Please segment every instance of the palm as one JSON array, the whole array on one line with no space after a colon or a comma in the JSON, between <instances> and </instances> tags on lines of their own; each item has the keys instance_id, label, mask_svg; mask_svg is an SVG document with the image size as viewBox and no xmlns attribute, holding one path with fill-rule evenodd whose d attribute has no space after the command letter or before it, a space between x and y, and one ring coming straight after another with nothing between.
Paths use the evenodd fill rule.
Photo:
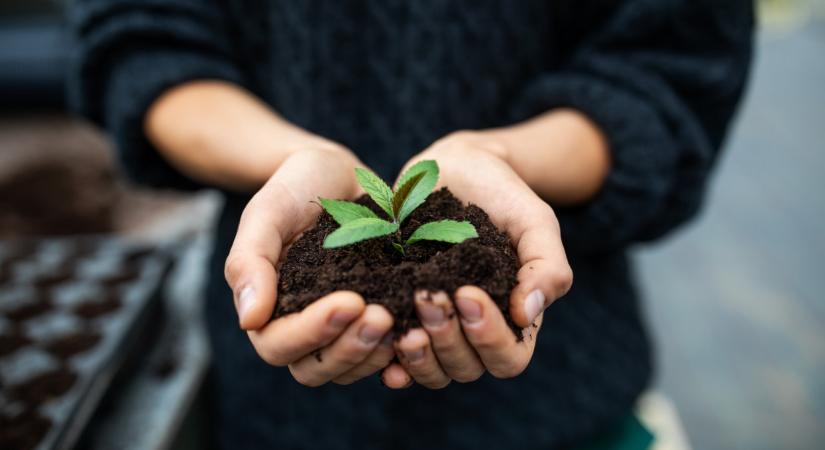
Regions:
<instances>
[{"instance_id":1,"label":"palm","mask_svg":"<svg viewBox=\"0 0 825 450\"><path fill-rule=\"evenodd\" d=\"M465 286L453 293L440 293L441 301L437 302L450 318L453 306L446 296L451 294L459 310L460 325L454 320L443 321L435 325L428 325L423 310L428 308L427 303L416 304L425 330L413 330L396 345L401 363L390 366L385 373L394 374L392 379L404 379L397 373L404 371L421 384L434 388L442 387L452 379L470 382L486 370L499 377L513 377L525 369L531 358L536 344L535 336L541 325L543 308L569 290L572 277L561 243L558 223L551 208L531 190L506 162L505 151L493 143L471 134L458 134L442 139L413 159L409 165L421 159L435 159L441 169L439 184L448 187L455 196L466 202L475 204L485 210L493 223L509 235L516 248L521 266L518 275L518 283L511 294L509 310L514 322L524 328L525 340L518 342L498 309L488 295L476 287ZM463 307L466 299L477 308L475 320L470 320ZM425 357L417 358L423 348ZM410 360L409 355L416 355L416 361Z\"/></svg>"},{"instance_id":2,"label":"palm","mask_svg":"<svg viewBox=\"0 0 825 450\"><path fill-rule=\"evenodd\" d=\"M270 321L277 297L277 266L286 246L315 222L321 210L315 202L318 196L337 198L353 198L359 191L351 176L354 167L361 164L348 152L340 150L309 150L298 151L285 160L266 184L252 199L243 212L236 237L226 263L226 278L233 290L241 324L261 358L272 365L288 366L294 377L303 384L314 386L331 381L349 383L383 368L392 359L392 348L389 344L379 345L382 337L392 326L392 316L379 305L367 305L356 292L334 292L314 302L302 311ZM324 360L318 362L311 353L323 348Z\"/></svg>"}]
</instances>

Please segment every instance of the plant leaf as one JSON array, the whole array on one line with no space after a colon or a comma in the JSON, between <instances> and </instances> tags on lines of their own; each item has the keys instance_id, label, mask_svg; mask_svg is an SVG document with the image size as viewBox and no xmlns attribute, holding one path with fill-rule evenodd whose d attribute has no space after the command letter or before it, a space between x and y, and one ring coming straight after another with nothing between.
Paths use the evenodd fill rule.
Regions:
<instances>
[{"instance_id":1,"label":"plant leaf","mask_svg":"<svg viewBox=\"0 0 825 450\"><path fill-rule=\"evenodd\" d=\"M397 219L399 223L403 222L413 211L425 201L436 185L439 177L439 169L437 163L432 160L424 160L415 164L402 174L398 181L399 191L407 182L421 173L425 173L422 179L413 186L400 209Z\"/></svg>"},{"instance_id":2,"label":"plant leaf","mask_svg":"<svg viewBox=\"0 0 825 450\"><path fill-rule=\"evenodd\" d=\"M421 240L428 240L439 241L457 244L462 242L467 239L479 237L475 228L469 221L443 220L424 224L418 227L407 240L405 244L409 245Z\"/></svg>"},{"instance_id":3,"label":"plant leaf","mask_svg":"<svg viewBox=\"0 0 825 450\"><path fill-rule=\"evenodd\" d=\"M395 219L392 209L392 205L393 193L389 186L380 178L372 172L366 169L356 167L355 171L358 182L377 205L388 214L391 218Z\"/></svg>"},{"instance_id":4,"label":"plant leaf","mask_svg":"<svg viewBox=\"0 0 825 450\"><path fill-rule=\"evenodd\" d=\"M356 219L363 218L379 218L374 212L365 206L348 201L318 198L324 210L330 214L339 225L343 225Z\"/></svg>"},{"instance_id":5,"label":"plant leaf","mask_svg":"<svg viewBox=\"0 0 825 450\"><path fill-rule=\"evenodd\" d=\"M419 172L410 178L402 185L398 187L394 194L392 204L394 217L399 217L400 210L407 199L408 199L411 192L415 187L423 178L426 174L426 172Z\"/></svg>"},{"instance_id":6,"label":"plant leaf","mask_svg":"<svg viewBox=\"0 0 825 450\"><path fill-rule=\"evenodd\" d=\"M360 241L390 234L398 230L398 224L389 222L378 218L359 218L346 223L328 235L323 242L323 248L336 248L352 244Z\"/></svg>"},{"instance_id":7,"label":"plant leaf","mask_svg":"<svg viewBox=\"0 0 825 450\"><path fill-rule=\"evenodd\" d=\"M405 253L404 246L398 243L394 242L392 242L392 245L396 251L398 251L402 256L406 254Z\"/></svg>"}]
</instances>

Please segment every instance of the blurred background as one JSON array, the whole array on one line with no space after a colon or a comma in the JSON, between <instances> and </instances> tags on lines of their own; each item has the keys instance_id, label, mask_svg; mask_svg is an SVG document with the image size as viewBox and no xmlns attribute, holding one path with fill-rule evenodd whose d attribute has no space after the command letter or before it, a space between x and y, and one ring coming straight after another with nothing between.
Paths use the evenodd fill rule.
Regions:
<instances>
[{"instance_id":1,"label":"blurred background","mask_svg":"<svg viewBox=\"0 0 825 450\"><path fill-rule=\"evenodd\" d=\"M728 139L701 217L663 242L637 251L638 270L647 304L648 318L658 347L658 387L675 402L694 449L825 449L825 270L825 133L825 1L760 1L760 29L749 89Z\"/></svg>"},{"instance_id":2,"label":"blurred background","mask_svg":"<svg viewBox=\"0 0 825 450\"><path fill-rule=\"evenodd\" d=\"M187 194L141 190L125 181L114 166L107 137L66 112L64 82L72 45L63 17L64 3L57 0L2 0L0 8L0 448L26 447L33 435L41 442L73 442L105 448L161 448L198 447L198 392L209 358L198 313L200 283L218 197L209 192ZM731 132L701 217L662 242L635 249L637 273L645 295L647 318L657 343L658 369L654 388L673 403L693 449L825 449L825 258L825 86L825 0L761 0L756 57L747 94ZM122 318L123 327L89 333L103 313ZM113 293L109 306L87 300L88 292ZM20 399L32 402L37 412L21 419ZM39 299L30 305L20 301L33 289ZM137 359L124 356L124 348L136 349ZM48 398L60 398L59 408L45 403ZM31 328L53 330L32 337ZM92 236L81 240L59 238L66 235ZM84 269L62 274L70 264ZM53 236L46 240L32 240L32 236Z\"/></svg>"}]
</instances>

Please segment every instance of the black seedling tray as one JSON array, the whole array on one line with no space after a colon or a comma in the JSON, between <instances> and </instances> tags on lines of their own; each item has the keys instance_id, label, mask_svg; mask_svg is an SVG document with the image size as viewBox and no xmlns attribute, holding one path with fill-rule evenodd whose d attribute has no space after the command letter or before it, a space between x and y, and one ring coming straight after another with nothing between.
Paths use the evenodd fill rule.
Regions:
<instances>
[{"instance_id":1,"label":"black seedling tray","mask_svg":"<svg viewBox=\"0 0 825 450\"><path fill-rule=\"evenodd\" d=\"M162 314L159 290L170 263L170 257L164 252L109 237L48 239L24 241L0 241L0 448L5 450L24 449L68 449L73 446L116 374L143 342L149 340L155 329L160 329Z\"/></svg>"}]
</instances>

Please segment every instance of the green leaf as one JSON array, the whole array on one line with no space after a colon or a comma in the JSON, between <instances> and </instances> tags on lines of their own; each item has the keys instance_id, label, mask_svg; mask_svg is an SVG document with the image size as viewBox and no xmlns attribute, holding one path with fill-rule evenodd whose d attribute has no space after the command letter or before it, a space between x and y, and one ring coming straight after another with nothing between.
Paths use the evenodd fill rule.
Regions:
<instances>
[{"instance_id":1,"label":"green leaf","mask_svg":"<svg viewBox=\"0 0 825 450\"><path fill-rule=\"evenodd\" d=\"M467 239L478 237L475 227L468 221L443 220L424 224L417 228L408 239L406 244L409 245L421 240L429 240L446 242L455 244L460 243Z\"/></svg>"},{"instance_id":2,"label":"green leaf","mask_svg":"<svg viewBox=\"0 0 825 450\"><path fill-rule=\"evenodd\" d=\"M389 222L378 218L359 218L346 223L328 235L325 239L323 245L324 248L336 248L352 244L360 241L390 234L398 230L398 224Z\"/></svg>"},{"instance_id":3,"label":"green leaf","mask_svg":"<svg viewBox=\"0 0 825 450\"><path fill-rule=\"evenodd\" d=\"M400 209L397 219L399 223L403 222L413 211L425 201L436 185L439 177L439 169L437 163L432 160L423 160L410 167L406 172L402 174L398 181L399 191L407 182L422 172L424 175L421 180L412 187L403 204Z\"/></svg>"},{"instance_id":4,"label":"green leaf","mask_svg":"<svg viewBox=\"0 0 825 450\"><path fill-rule=\"evenodd\" d=\"M356 177L359 183L378 206L387 213L390 217L395 218L392 209L392 203L393 195L392 191L388 185L376 175L372 172L366 169L360 168L356 168Z\"/></svg>"},{"instance_id":5,"label":"green leaf","mask_svg":"<svg viewBox=\"0 0 825 450\"><path fill-rule=\"evenodd\" d=\"M351 202L339 200L327 199L318 197L320 202L325 211L329 213L339 225L343 225L356 219L363 218L378 218L374 212L365 206Z\"/></svg>"},{"instance_id":6,"label":"green leaf","mask_svg":"<svg viewBox=\"0 0 825 450\"><path fill-rule=\"evenodd\" d=\"M392 245L396 251L398 251L402 256L405 255L405 251L404 246L398 243L394 242L392 242Z\"/></svg>"},{"instance_id":7,"label":"green leaf","mask_svg":"<svg viewBox=\"0 0 825 450\"><path fill-rule=\"evenodd\" d=\"M400 210L407 199L408 199L411 192L415 187L423 178L427 174L424 172L420 172L407 180L403 185L399 185L398 189L394 193L392 205L393 209L394 217L399 217Z\"/></svg>"}]
</instances>

